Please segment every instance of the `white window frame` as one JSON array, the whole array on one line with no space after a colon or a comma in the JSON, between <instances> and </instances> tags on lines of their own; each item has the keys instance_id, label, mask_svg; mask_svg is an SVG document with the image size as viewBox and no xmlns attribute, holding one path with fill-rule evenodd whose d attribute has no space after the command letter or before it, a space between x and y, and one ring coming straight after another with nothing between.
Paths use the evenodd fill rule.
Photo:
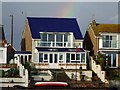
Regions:
<instances>
[{"instance_id":1,"label":"white window frame","mask_svg":"<svg viewBox=\"0 0 120 90\"><path fill-rule=\"evenodd\" d=\"M43 61L44 63L48 63L49 57L48 59L48 54L46 53L43 53ZM47 55L47 59L45 59L45 54Z\"/></svg>"},{"instance_id":2,"label":"white window frame","mask_svg":"<svg viewBox=\"0 0 120 90\"><path fill-rule=\"evenodd\" d=\"M116 37L116 40L114 41L117 41L117 35L107 34L104 35L104 34L103 33L102 37L104 36L106 37L107 35L109 38L109 40L105 40L107 39L103 40L103 37L102 40L102 47L104 48L117 48L117 44L116 42L116 47L113 46L115 45L112 45L112 42L115 40L110 40L111 35L112 37ZM110 45L106 47L106 45L105 47L103 42L105 41L106 43L108 41L110 43L111 41L111 44L109 44Z\"/></svg>"},{"instance_id":3,"label":"white window frame","mask_svg":"<svg viewBox=\"0 0 120 90\"><path fill-rule=\"evenodd\" d=\"M60 63L64 63L65 61L64 62L65 57L64 53L59 53L58 56L58 62ZM63 58L64 59L60 60L60 55L64 56L63 57Z\"/></svg>"},{"instance_id":4,"label":"white window frame","mask_svg":"<svg viewBox=\"0 0 120 90\"><path fill-rule=\"evenodd\" d=\"M52 44L52 45L49 46L55 46L56 48L56 46L59 47L66 47L66 45L64 46L65 41L65 37L64 39L66 33L59 33L55 34L57 33L52 33L46 32L47 35L47 41L44 41L40 40L43 42L50 43L51 44L51 42L52 42ZM61 34L62 36L62 42L59 42L63 44L61 46L57 46L56 43L60 43L56 41L56 36L57 34ZM48 34L54 34L54 41L52 41L50 42L49 40L48 42L49 37ZM42 35L44 32L39 33ZM68 39L69 37L69 32L68 34ZM50 45L46 45L48 46ZM41 35L41 37L42 37L42 36ZM68 40L67 41L68 43ZM54 43L54 45L53 44Z\"/></svg>"}]
</instances>

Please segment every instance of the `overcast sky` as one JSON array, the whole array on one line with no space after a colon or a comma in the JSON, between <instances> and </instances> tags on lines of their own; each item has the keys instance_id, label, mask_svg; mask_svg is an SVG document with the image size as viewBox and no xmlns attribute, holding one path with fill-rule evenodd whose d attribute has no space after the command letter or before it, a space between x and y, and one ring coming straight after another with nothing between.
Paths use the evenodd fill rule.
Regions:
<instances>
[{"instance_id":1,"label":"overcast sky","mask_svg":"<svg viewBox=\"0 0 120 90\"><path fill-rule=\"evenodd\" d=\"M17 50L20 50L20 46L21 38L25 23L25 19L27 16L52 17L67 17L71 18L72 17L77 18L78 23L83 35L84 35L88 25L92 20L93 19L100 23L118 23L118 2L6 2L9 0L4 0L4 2L2 2L2 19L0 23L2 23L4 26L5 36L9 43L10 41L10 37L11 19L9 16L10 14L14 15L14 45ZM13 1L15 0L10 0ZM72 1L74 0L70 0ZM1 7L1 3L0 5ZM0 10L1 12L1 8Z\"/></svg>"}]
</instances>

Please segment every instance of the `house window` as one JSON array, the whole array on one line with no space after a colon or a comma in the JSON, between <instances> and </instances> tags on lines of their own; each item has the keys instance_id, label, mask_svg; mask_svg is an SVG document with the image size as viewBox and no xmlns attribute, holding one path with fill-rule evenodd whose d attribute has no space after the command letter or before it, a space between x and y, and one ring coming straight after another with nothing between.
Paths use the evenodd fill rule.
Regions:
<instances>
[{"instance_id":1,"label":"house window","mask_svg":"<svg viewBox=\"0 0 120 90\"><path fill-rule=\"evenodd\" d=\"M62 46L63 35L61 34L56 34L56 46Z\"/></svg>"},{"instance_id":2,"label":"house window","mask_svg":"<svg viewBox=\"0 0 120 90\"><path fill-rule=\"evenodd\" d=\"M81 63L85 63L85 53L81 53Z\"/></svg>"},{"instance_id":3,"label":"house window","mask_svg":"<svg viewBox=\"0 0 120 90\"><path fill-rule=\"evenodd\" d=\"M44 54L44 60L48 60L48 54Z\"/></svg>"},{"instance_id":4,"label":"house window","mask_svg":"<svg viewBox=\"0 0 120 90\"><path fill-rule=\"evenodd\" d=\"M59 56L59 63L63 63L64 58L64 54L60 53Z\"/></svg>"},{"instance_id":5,"label":"house window","mask_svg":"<svg viewBox=\"0 0 120 90\"><path fill-rule=\"evenodd\" d=\"M57 33L42 33L40 34L41 36L41 46L66 46L66 42L68 41L68 35L70 34L66 33L61 34Z\"/></svg>"},{"instance_id":6,"label":"house window","mask_svg":"<svg viewBox=\"0 0 120 90\"><path fill-rule=\"evenodd\" d=\"M46 33L42 33L41 36L41 40L43 41L47 41L47 34Z\"/></svg>"},{"instance_id":7,"label":"house window","mask_svg":"<svg viewBox=\"0 0 120 90\"><path fill-rule=\"evenodd\" d=\"M67 42L68 40L68 34L64 34L64 42Z\"/></svg>"},{"instance_id":8,"label":"house window","mask_svg":"<svg viewBox=\"0 0 120 90\"><path fill-rule=\"evenodd\" d=\"M47 46L47 42L46 44L47 38L47 34L46 33L42 33L41 36L41 42L42 40L41 44L40 42L41 46Z\"/></svg>"},{"instance_id":9,"label":"house window","mask_svg":"<svg viewBox=\"0 0 120 90\"><path fill-rule=\"evenodd\" d=\"M70 62L70 53L67 53L66 56L66 61L67 63Z\"/></svg>"},{"instance_id":10,"label":"house window","mask_svg":"<svg viewBox=\"0 0 120 90\"><path fill-rule=\"evenodd\" d=\"M80 54L76 54L76 60L80 60Z\"/></svg>"},{"instance_id":11,"label":"house window","mask_svg":"<svg viewBox=\"0 0 120 90\"><path fill-rule=\"evenodd\" d=\"M43 53L39 53L39 62L43 62Z\"/></svg>"},{"instance_id":12,"label":"house window","mask_svg":"<svg viewBox=\"0 0 120 90\"><path fill-rule=\"evenodd\" d=\"M103 43L103 47L110 48L116 48L117 46L117 37L115 36L107 35L103 35L102 37Z\"/></svg>"},{"instance_id":13,"label":"house window","mask_svg":"<svg viewBox=\"0 0 120 90\"><path fill-rule=\"evenodd\" d=\"M58 54L54 54L54 63L57 63L58 59L57 61L58 57Z\"/></svg>"},{"instance_id":14,"label":"house window","mask_svg":"<svg viewBox=\"0 0 120 90\"><path fill-rule=\"evenodd\" d=\"M85 53L66 53L66 62L69 63L85 63L85 59L86 61L85 57Z\"/></svg>"},{"instance_id":15,"label":"house window","mask_svg":"<svg viewBox=\"0 0 120 90\"><path fill-rule=\"evenodd\" d=\"M54 41L55 39L55 35L53 34L48 34L48 42Z\"/></svg>"},{"instance_id":16,"label":"house window","mask_svg":"<svg viewBox=\"0 0 120 90\"><path fill-rule=\"evenodd\" d=\"M75 54L71 54L71 60L75 60Z\"/></svg>"}]
</instances>

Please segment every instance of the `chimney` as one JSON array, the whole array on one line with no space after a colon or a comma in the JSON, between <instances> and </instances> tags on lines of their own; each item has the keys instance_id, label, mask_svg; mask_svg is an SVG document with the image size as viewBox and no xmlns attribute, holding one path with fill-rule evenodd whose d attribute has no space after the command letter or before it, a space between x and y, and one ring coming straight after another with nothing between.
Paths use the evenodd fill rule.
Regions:
<instances>
[{"instance_id":1,"label":"chimney","mask_svg":"<svg viewBox=\"0 0 120 90\"><path fill-rule=\"evenodd\" d=\"M2 46L7 47L7 40L2 40Z\"/></svg>"},{"instance_id":2,"label":"chimney","mask_svg":"<svg viewBox=\"0 0 120 90\"><path fill-rule=\"evenodd\" d=\"M96 21L94 20L92 20L92 26L96 26Z\"/></svg>"}]
</instances>

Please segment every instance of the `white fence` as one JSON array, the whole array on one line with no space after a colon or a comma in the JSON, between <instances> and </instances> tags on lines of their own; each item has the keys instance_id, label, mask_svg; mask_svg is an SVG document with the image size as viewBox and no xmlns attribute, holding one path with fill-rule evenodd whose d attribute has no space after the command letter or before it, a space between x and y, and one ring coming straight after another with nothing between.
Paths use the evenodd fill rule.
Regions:
<instances>
[{"instance_id":1,"label":"white fence","mask_svg":"<svg viewBox=\"0 0 120 90\"><path fill-rule=\"evenodd\" d=\"M91 56L91 68L97 75L101 80L102 82L107 83L108 83L107 79L105 79L105 71L102 71L101 66L96 64L96 63Z\"/></svg>"}]
</instances>

